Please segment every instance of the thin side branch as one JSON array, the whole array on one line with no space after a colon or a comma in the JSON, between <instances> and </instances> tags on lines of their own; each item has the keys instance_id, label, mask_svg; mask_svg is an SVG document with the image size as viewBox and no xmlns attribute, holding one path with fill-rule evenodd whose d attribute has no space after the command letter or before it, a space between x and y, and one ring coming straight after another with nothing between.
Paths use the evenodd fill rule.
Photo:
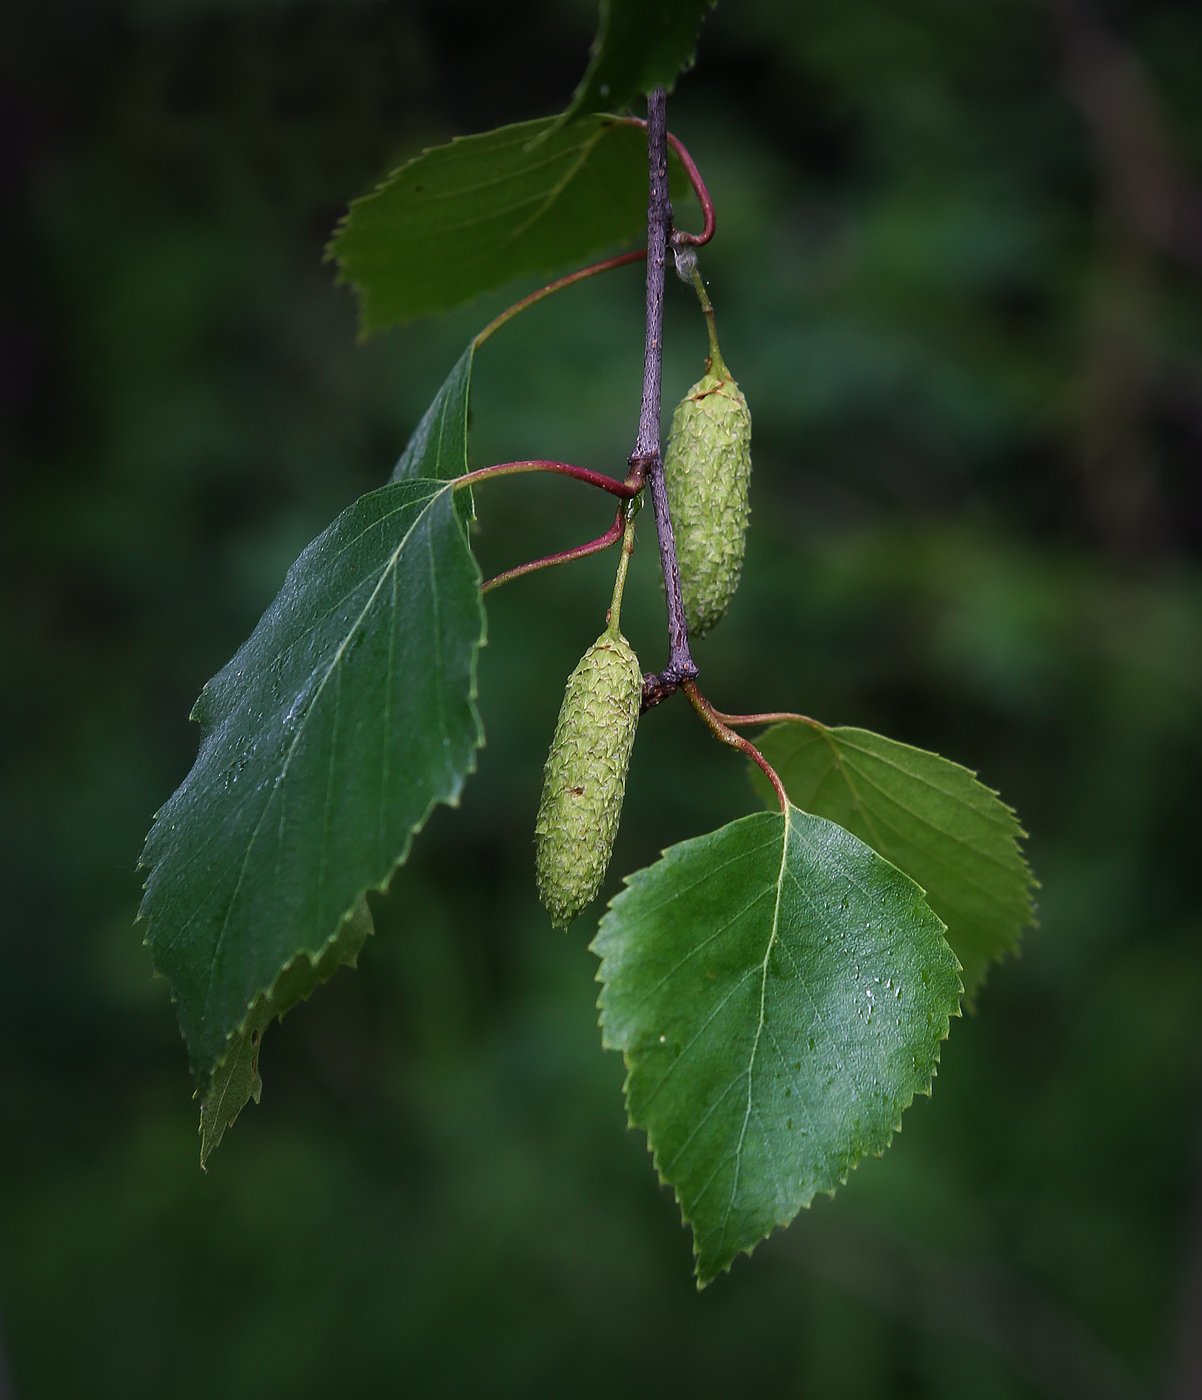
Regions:
<instances>
[{"instance_id":1,"label":"thin side branch","mask_svg":"<svg viewBox=\"0 0 1202 1400\"><path fill-rule=\"evenodd\" d=\"M643 260L646 255L645 249L636 249L598 262L565 274L524 297L502 312L476 335L473 343L477 349L498 330L521 312L545 298L579 282L608 271Z\"/></svg>"},{"instance_id":2,"label":"thin side branch","mask_svg":"<svg viewBox=\"0 0 1202 1400\"><path fill-rule=\"evenodd\" d=\"M493 478L535 472L564 475L623 499L630 499L638 493L639 486L627 481L621 481L605 474L571 464L547 459L530 459L490 465L473 470L456 479L453 486L456 490Z\"/></svg>"},{"instance_id":3,"label":"thin side branch","mask_svg":"<svg viewBox=\"0 0 1202 1400\"><path fill-rule=\"evenodd\" d=\"M536 559L527 563L516 566L495 576L483 585L482 592L486 593L515 579L540 570L575 561L611 547L622 538L627 508L620 506L611 527L600 536L581 545Z\"/></svg>"}]
</instances>

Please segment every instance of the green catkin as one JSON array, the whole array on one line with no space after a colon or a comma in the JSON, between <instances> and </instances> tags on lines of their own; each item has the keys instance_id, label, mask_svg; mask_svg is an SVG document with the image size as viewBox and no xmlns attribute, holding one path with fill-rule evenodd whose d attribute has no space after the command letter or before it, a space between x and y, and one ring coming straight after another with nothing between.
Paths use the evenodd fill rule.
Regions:
<instances>
[{"instance_id":1,"label":"green catkin","mask_svg":"<svg viewBox=\"0 0 1202 1400\"><path fill-rule=\"evenodd\" d=\"M595 896L608 866L619 821L640 706L643 680L637 659L623 635L605 632L586 652L569 677L545 768L543 792L535 824L537 883L540 897L555 926L566 926Z\"/></svg>"},{"instance_id":2,"label":"green catkin","mask_svg":"<svg viewBox=\"0 0 1202 1400\"><path fill-rule=\"evenodd\" d=\"M664 460L664 469L675 536L685 616L691 635L703 636L724 616L736 591L742 570L749 507L751 419L746 400L727 368L715 344L709 367L701 379L689 389L674 413Z\"/></svg>"}]
</instances>

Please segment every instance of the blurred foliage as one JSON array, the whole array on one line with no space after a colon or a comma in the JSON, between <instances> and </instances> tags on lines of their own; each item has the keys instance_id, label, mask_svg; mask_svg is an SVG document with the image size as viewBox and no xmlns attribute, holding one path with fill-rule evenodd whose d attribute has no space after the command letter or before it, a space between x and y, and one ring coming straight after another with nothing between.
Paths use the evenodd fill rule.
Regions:
<instances>
[{"instance_id":1,"label":"blurred foliage","mask_svg":"<svg viewBox=\"0 0 1202 1400\"><path fill-rule=\"evenodd\" d=\"M556 935L535 902L529 832L562 679L596 630L608 596L608 558L512 585L491 599L481 699L489 743L460 811L436 813L353 975L341 975L267 1041L263 1105L241 1121L204 1177L175 1018L134 929L139 841L196 750L189 703L247 633L298 549L353 497L380 482L466 339L508 296L355 348L354 308L319 256L345 201L422 144L564 106L582 69L596 18L592 6L111 0L80 10L51 1L5 13L0 69L13 148L0 502L5 930L0 1325L14 1392L25 1400L64 1396L553 1395L657 1392L989 1397L1197 1394L1202 1284L1197 996L1202 940L1194 876L1202 759L1201 423L1202 13L1172 0L993 0L980 4L750 0L718 7L671 110L717 198L721 236L704 257L726 354L756 417L753 528L744 585L726 622L699 649L711 698L729 709L789 706L928 746L975 768L1024 814L1041 889L1041 925L951 1036L933 1100L915 1108L894 1148L702 1297L692 1292L686 1236L621 1113L621 1063L599 1051L586 924ZM633 439L641 358L640 277L627 271L543 303L480 353L474 460L555 454L618 471ZM611 879L753 804L739 766L675 703L645 721ZM480 555L493 569L603 528L609 510L567 482L480 490ZM646 529L623 621L649 667L664 643ZM669 305L668 401L697 375L705 338L688 290Z\"/></svg>"}]
</instances>

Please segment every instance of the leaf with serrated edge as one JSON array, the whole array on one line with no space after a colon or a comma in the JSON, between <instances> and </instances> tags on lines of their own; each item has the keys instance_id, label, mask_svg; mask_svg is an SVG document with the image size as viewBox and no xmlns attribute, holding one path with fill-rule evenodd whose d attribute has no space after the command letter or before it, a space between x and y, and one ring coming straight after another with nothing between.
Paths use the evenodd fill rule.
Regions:
<instances>
[{"instance_id":1,"label":"leaf with serrated edge","mask_svg":"<svg viewBox=\"0 0 1202 1400\"><path fill-rule=\"evenodd\" d=\"M485 628L479 574L447 481L397 481L363 497L344 512L295 561L278 596L235 657L204 689L193 711L204 732L194 769L157 815L141 859L149 871L141 912L155 965L170 981L194 1076L202 1092L248 1009L300 952L319 958L366 890L385 887L435 803L455 803L483 736L475 707L476 663Z\"/></svg>"},{"instance_id":2,"label":"leaf with serrated edge","mask_svg":"<svg viewBox=\"0 0 1202 1400\"><path fill-rule=\"evenodd\" d=\"M589 111L618 111L660 84L670 89L678 73L692 66L700 25L705 14L717 0L662 0L650 6L643 0L602 0L598 32L593 44L591 62L562 120L568 122Z\"/></svg>"},{"instance_id":3,"label":"leaf with serrated edge","mask_svg":"<svg viewBox=\"0 0 1202 1400\"><path fill-rule=\"evenodd\" d=\"M156 818L140 861L150 869L140 915L155 965L170 981L195 1080L203 1097L224 1057L235 1054L223 1099L256 1094L258 1073L230 1040L247 1026L254 1007L273 997L280 976L302 956L320 965L369 888L383 889L436 803L454 804L483 738L475 706L477 653L485 638L480 576L464 532L471 494L448 484L467 470L467 426L474 342L457 362L409 441L388 485L347 509L294 563L279 594L237 656L206 686L192 713L205 729L196 765Z\"/></svg>"},{"instance_id":4,"label":"leaf with serrated edge","mask_svg":"<svg viewBox=\"0 0 1202 1400\"><path fill-rule=\"evenodd\" d=\"M340 268L340 281L353 284L359 294L364 334L456 307L484 292L532 273L551 273L639 233L646 220L646 136L640 129L596 115L557 129L554 117L516 124L430 148L389 175L373 192L354 201L327 249Z\"/></svg>"},{"instance_id":5,"label":"leaf with serrated edge","mask_svg":"<svg viewBox=\"0 0 1202 1400\"><path fill-rule=\"evenodd\" d=\"M390 477L391 481L424 478L434 480L450 480L461 475L467 468L468 434L468 412L475 345L473 339L462 354L414 430Z\"/></svg>"},{"instance_id":6,"label":"leaf with serrated edge","mask_svg":"<svg viewBox=\"0 0 1202 1400\"><path fill-rule=\"evenodd\" d=\"M703 1286L778 1226L785 1225L820 1192L832 1192L864 1156L884 1151L914 1095L928 1091L960 992L957 963L919 887L840 826L790 807L786 814L755 814L667 850L656 864L631 876L605 916L592 946L599 958L600 1006L604 1044L622 1052L628 1069L625 1090L629 1121L646 1132L657 1170L674 1191L693 1234L698 1286Z\"/></svg>"},{"instance_id":7,"label":"leaf with serrated edge","mask_svg":"<svg viewBox=\"0 0 1202 1400\"><path fill-rule=\"evenodd\" d=\"M801 808L840 823L924 887L928 902L948 927L947 938L961 963L968 999L980 988L990 963L1017 949L1022 930L1033 923L1033 878L1020 848L1025 834L1010 808L971 771L938 755L856 728L784 722L769 729L755 742L780 776L791 800ZM757 768L751 776L766 799L775 800Z\"/></svg>"},{"instance_id":8,"label":"leaf with serrated edge","mask_svg":"<svg viewBox=\"0 0 1202 1400\"><path fill-rule=\"evenodd\" d=\"M200 1127L202 1168L248 1101L259 1102L262 1087L258 1069L258 1057L263 1035L273 1020L283 1018L287 1012L304 1000L342 966L354 967L365 940L374 930L368 903L363 899L343 923L334 940L316 960L302 952L281 973L271 991L257 998L241 1027L229 1039L224 1056L214 1071L207 1092L201 1102Z\"/></svg>"}]
</instances>

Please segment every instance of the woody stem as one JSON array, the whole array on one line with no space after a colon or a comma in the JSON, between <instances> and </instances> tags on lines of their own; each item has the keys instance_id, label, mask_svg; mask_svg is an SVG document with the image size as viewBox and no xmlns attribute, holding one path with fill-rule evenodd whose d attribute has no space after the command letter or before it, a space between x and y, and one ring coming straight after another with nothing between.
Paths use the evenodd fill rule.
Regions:
<instances>
[{"instance_id":1,"label":"woody stem","mask_svg":"<svg viewBox=\"0 0 1202 1400\"><path fill-rule=\"evenodd\" d=\"M647 228L646 319L643 388L636 445L630 459L631 468L643 470L652 502L660 549L668 618L669 658L662 674L663 683L674 686L699 674L691 652L681 592L680 575L661 454L660 429L665 264L672 219L667 166L666 97L663 87L655 89L649 98L647 127L648 139L649 193Z\"/></svg>"}]
</instances>

